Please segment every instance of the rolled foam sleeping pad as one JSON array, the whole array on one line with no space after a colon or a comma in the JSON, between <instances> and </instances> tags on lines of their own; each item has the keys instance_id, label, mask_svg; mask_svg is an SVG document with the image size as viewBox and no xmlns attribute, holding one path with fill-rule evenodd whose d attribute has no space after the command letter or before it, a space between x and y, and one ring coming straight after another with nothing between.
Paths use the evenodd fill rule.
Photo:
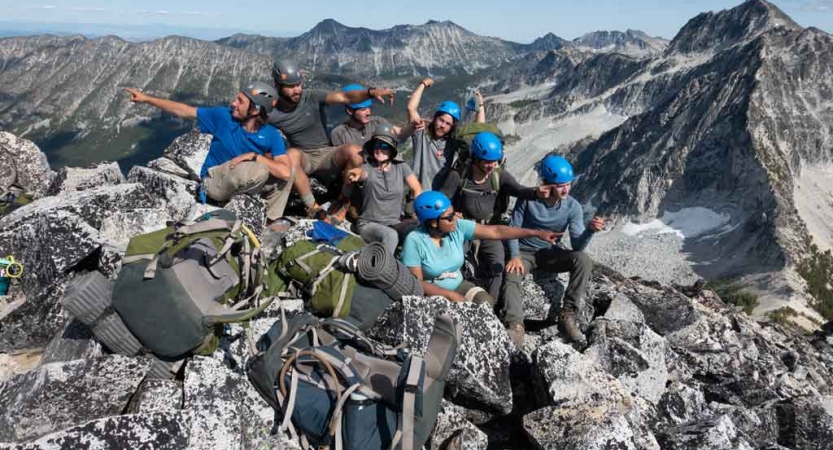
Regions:
<instances>
[{"instance_id":1,"label":"rolled foam sleeping pad","mask_svg":"<svg viewBox=\"0 0 833 450\"><path fill-rule=\"evenodd\" d=\"M356 275L359 281L378 289L385 291L393 300L399 300L406 295L413 295L420 296L424 295L421 283L409 270L379 243L372 243L360 250L357 260Z\"/></svg>"}]
</instances>

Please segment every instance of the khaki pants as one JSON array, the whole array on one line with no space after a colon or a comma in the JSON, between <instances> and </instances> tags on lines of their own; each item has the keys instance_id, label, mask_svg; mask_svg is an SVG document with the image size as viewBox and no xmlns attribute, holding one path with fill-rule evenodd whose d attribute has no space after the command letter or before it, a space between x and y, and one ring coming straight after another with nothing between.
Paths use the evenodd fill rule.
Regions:
<instances>
[{"instance_id":1,"label":"khaki pants","mask_svg":"<svg viewBox=\"0 0 833 450\"><path fill-rule=\"evenodd\" d=\"M252 161L245 161L231 169L228 162L211 168L203 182L207 197L219 202L226 202L237 194L259 194L265 199L267 206L266 212L268 220L273 220L282 217L292 188L294 183L295 173L293 169L289 180L281 180L271 176L266 166Z\"/></svg>"}]
</instances>

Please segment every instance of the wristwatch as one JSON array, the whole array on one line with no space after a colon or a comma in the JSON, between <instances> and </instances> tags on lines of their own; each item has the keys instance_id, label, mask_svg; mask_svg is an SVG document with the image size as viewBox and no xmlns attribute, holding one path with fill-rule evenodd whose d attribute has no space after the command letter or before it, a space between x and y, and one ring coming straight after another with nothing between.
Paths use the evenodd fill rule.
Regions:
<instances>
[{"instance_id":1,"label":"wristwatch","mask_svg":"<svg viewBox=\"0 0 833 450\"><path fill-rule=\"evenodd\" d=\"M254 162L258 161L257 160L258 154L256 153L254 153L252 157L251 157L249 161Z\"/></svg>"}]
</instances>

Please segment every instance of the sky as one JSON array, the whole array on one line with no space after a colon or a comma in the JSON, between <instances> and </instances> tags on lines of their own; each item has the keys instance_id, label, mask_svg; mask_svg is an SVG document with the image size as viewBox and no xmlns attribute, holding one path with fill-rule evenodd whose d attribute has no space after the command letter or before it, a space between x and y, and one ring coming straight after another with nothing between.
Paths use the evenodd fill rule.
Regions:
<instances>
[{"instance_id":1,"label":"sky","mask_svg":"<svg viewBox=\"0 0 833 450\"><path fill-rule=\"evenodd\" d=\"M0 0L0 33L17 28L28 28L39 32L65 29L95 35L115 33L121 36L133 34L156 37L169 34L181 34L202 38L213 39L239 32L256 33L271 36L297 36L324 19L331 18L349 26L383 29L400 24L422 24L429 20L450 20L480 35L492 36L527 44L549 32L570 40L590 31L635 29L670 39L690 19L701 12L728 9L740 4L741 0L586 0L582 2L559 0L456 0L452 2L428 2L393 0L368 0L262 1L241 3L227 0L188 0L182 1L144 0L139 6L136 1L114 0L37 0L28 2ZM833 33L833 0L775 0L775 4L802 26L813 26Z\"/></svg>"}]
</instances>

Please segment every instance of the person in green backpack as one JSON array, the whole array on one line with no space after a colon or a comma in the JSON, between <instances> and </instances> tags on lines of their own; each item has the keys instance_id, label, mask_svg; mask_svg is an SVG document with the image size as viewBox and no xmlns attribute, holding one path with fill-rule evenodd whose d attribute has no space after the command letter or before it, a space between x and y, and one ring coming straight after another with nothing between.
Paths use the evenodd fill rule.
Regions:
<instances>
[{"instance_id":1,"label":"person in green backpack","mask_svg":"<svg viewBox=\"0 0 833 450\"><path fill-rule=\"evenodd\" d=\"M473 138L471 145L471 162L460 172L452 171L441 190L445 194L450 198L455 209L462 218L471 220L481 224L498 224L507 208L509 196L525 200L532 200L545 197L547 193L542 187L527 187L520 185L512 175L500 166L504 158L503 145L499 137L491 132L480 132ZM478 278L484 281L484 287L494 299L499 297L503 276L505 260L505 249L502 241L484 240L475 242ZM523 317L515 317L508 310L506 320L510 327L523 322Z\"/></svg>"}]
</instances>

